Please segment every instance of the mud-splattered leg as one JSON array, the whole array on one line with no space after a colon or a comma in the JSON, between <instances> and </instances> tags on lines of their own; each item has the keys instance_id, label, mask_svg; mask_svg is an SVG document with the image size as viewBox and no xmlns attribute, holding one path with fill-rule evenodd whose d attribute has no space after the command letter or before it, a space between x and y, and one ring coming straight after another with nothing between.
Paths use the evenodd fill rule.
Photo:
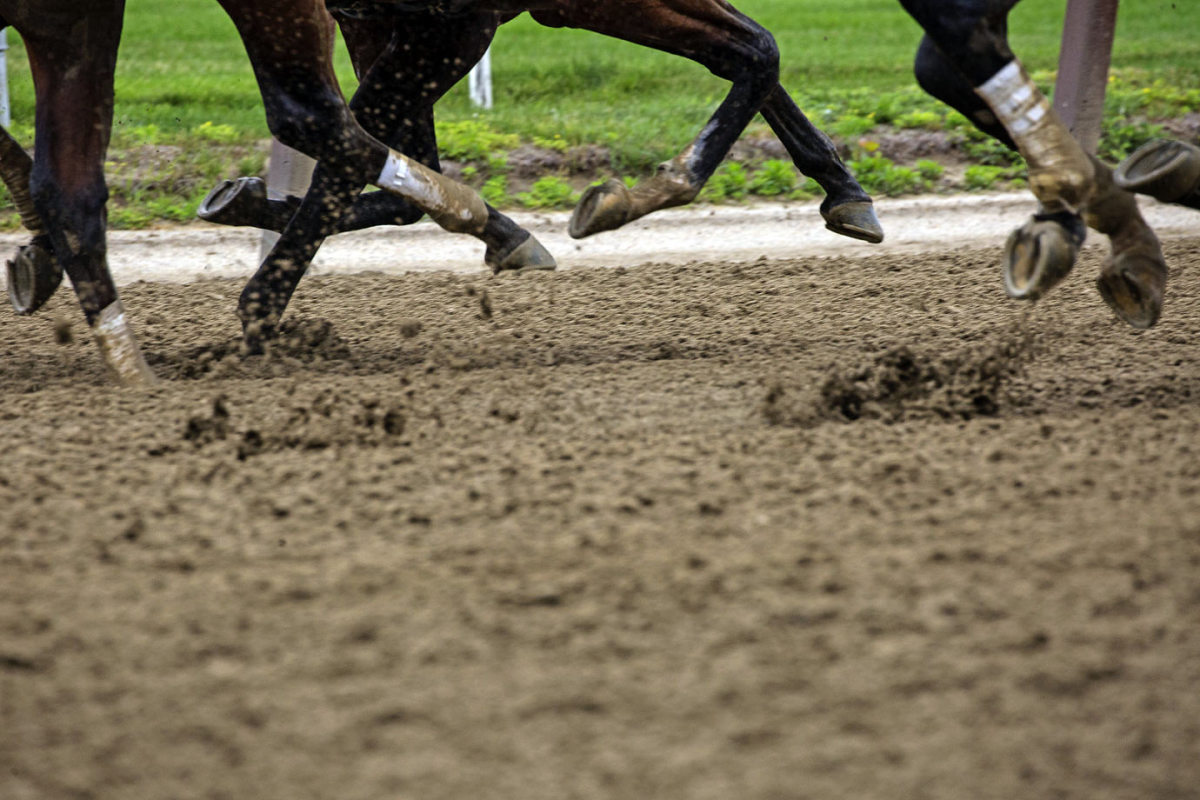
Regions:
<instances>
[{"instance_id":1,"label":"mud-splattered leg","mask_svg":"<svg viewBox=\"0 0 1200 800\"><path fill-rule=\"evenodd\" d=\"M1114 179L1117 185L1129 191L1148 195L1160 201L1200 209L1200 147L1186 142L1170 140L1155 140L1142 146L1123 161L1115 171Z\"/></svg>"},{"instance_id":2,"label":"mud-splattered leg","mask_svg":"<svg viewBox=\"0 0 1200 800\"><path fill-rule=\"evenodd\" d=\"M51 245L46 226L34 206L30 190L32 159L7 131L0 127L0 176L9 192L23 225L32 235L32 240L19 248L14 256L6 265L8 296L15 311L21 315L32 314L42 307L53 295L61 283L64 271L51 254Z\"/></svg>"},{"instance_id":3,"label":"mud-splattered leg","mask_svg":"<svg viewBox=\"0 0 1200 800\"><path fill-rule=\"evenodd\" d=\"M1157 239L1141 215L1134 197L1114 184L1111 170L1097 159L1088 156L1095 181L1094 193L1081 207L1084 223L1109 237L1112 252L1096 282L1103 298L1121 318L1137 328L1153 326L1161 308L1167 270ZM1077 226L1070 214L1045 213L1047 220L1035 218L1013 237L1005 279L1012 294L1028 297L1049 288L1049 283L1033 276L1066 275L1061 270L1074 262L1073 249L1064 243L1060 230ZM919 82L929 93L960 111L984 132L1016 151L1019 146L994 112L935 44L926 36L917 54L916 71ZM1004 33L1005 25L997 22L998 29Z\"/></svg>"},{"instance_id":4,"label":"mud-splattered leg","mask_svg":"<svg viewBox=\"0 0 1200 800\"><path fill-rule=\"evenodd\" d=\"M105 232L107 190L102 167L108 144L113 110L113 77L121 22L120 3L100 3L71 30L72 36L64 40L28 38L28 53L36 91L36 155L28 183L35 213L45 227L55 261L64 267L106 363L121 384L144 385L156 382L133 335L107 264ZM111 41L111 48L97 44Z\"/></svg>"},{"instance_id":5,"label":"mud-splattered leg","mask_svg":"<svg viewBox=\"0 0 1200 800\"><path fill-rule=\"evenodd\" d=\"M831 230L875 242L883 237L866 194L841 163L831 145L802 115L779 86L779 53L773 37L759 24L724 3L676 0L645 4L629 0L614 0L600 13L587 4L560 4L552 11L534 12L535 19L548 26L586 29L687 57L707 67L712 73L733 82L729 93L694 141L677 157L659 166L656 175L630 189L615 179L587 189L571 220L569 234L577 238L615 229L655 210L687 204L695 198L755 114L762 110L802 170L823 182L832 197L822 209ZM859 204L854 214L849 207L838 212L832 209L851 203Z\"/></svg>"}]
</instances>

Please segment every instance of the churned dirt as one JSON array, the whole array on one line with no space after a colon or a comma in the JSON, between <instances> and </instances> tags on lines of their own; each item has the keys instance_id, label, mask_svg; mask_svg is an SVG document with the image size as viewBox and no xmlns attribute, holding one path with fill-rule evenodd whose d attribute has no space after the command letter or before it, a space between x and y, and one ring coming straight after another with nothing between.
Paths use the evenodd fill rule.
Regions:
<instances>
[{"instance_id":1,"label":"churned dirt","mask_svg":"<svg viewBox=\"0 0 1200 800\"><path fill-rule=\"evenodd\" d=\"M286 338L268 357L241 358L233 313L240 279L128 286L124 300L162 386L143 392L113 389L66 293L33 319L0 313L0 798L62 798L722 798L1197 798L1200 787L1200 237L1165 242L1173 271L1169 302L1159 327L1140 335L1113 319L1091 285L1104 251L1092 244L1068 282L1033 309L1002 297L998 246L931 253L700 262L506 276L440 273L310 277L295 297Z\"/></svg>"}]
</instances>

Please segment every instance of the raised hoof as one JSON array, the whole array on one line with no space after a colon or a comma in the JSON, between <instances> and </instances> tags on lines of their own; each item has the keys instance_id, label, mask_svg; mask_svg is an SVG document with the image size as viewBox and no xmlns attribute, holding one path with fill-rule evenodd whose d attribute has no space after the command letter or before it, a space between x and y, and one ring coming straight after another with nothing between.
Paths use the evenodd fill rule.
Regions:
<instances>
[{"instance_id":1,"label":"raised hoof","mask_svg":"<svg viewBox=\"0 0 1200 800\"><path fill-rule=\"evenodd\" d=\"M485 263L496 273L507 271L513 271L517 272L555 270L557 265L553 256L531 233L526 239L503 256L489 249L485 255Z\"/></svg>"},{"instance_id":2,"label":"raised hoof","mask_svg":"<svg viewBox=\"0 0 1200 800\"><path fill-rule=\"evenodd\" d=\"M260 227L268 201L266 183L259 177L241 177L235 180L223 181L211 190L198 207L197 216L206 221L222 225Z\"/></svg>"},{"instance_id":3,"label":"raised hoof","mask_svg":"<svg viewBox=\"0 0 1200 800\"><path fill-rule=\"evenodd\" d=\"M569 233L572 238L580 239L598 233L616 229L626 224L632 202L630 192L620 180L609 179L605 183L589 187L582 196L572 215L569 226Z\"/></svg>"},{"instance_id":4,"label":"raised hoof","mask_svg":"<svg viewBox=\"0 0 1200 800\"><path fill-rule=\"evenodd\" d=\"M1114 171L1114 182L1120 187L1129 191L1151 196L1163 202L1181 202L1194 207L1200 202L1200 147L1174 140L1155 140L1142 146L1124 160Z\"/></svg>"},{"instance_id":5,"label":"raised hoof","mask_svg":"<svg viewBox=\"0 0 1200 800\"><path fill-rule=\"evenodd\" d=\"M1067 276L1073 267L1082 240L1057 221L1034 217L1012 233L1006 243L1004 271L1005 288L1010 297L1036 301Z\"/></svg>"},{"instance_id":6,"label":"raised hoof","mask_svg":"<svg viewBox=\"0 0 1200 800\"><path fill-rule=\"evenodd\" d=\"M1149 255L1130 253L1116 256L1105 264L1097 281L1097 288L1105 302L1122 320L1137 329L1148 329L1157 322L1161 312L1167 278L1167 268L1163 262Z\"/></svg>"},{"instance_id":7,"label":"raised hoof","mask_svg":"<svg viewBox=\"0 0 1200 800\"><path fill-rule=\"evenodd\" d=\"M52 297L62 281L63 270L48 250L36 242L19 248L13 259L7 262L7 288L10 302L18 315L29 315L37 311Z\"/></svg>"},{"instance_id":8,"label":"raised hoof","mask_svg":"<svg viewBox=\"0 0 1200 800\"><path fill-rule=\"evenodd\" d=\"M822 215L826 223L826 228L832 232L871 243L881 243L884 238L884 233L871 201L857 201L840 204L828 210L822 209Z\"/></svg>"}]
</instances>

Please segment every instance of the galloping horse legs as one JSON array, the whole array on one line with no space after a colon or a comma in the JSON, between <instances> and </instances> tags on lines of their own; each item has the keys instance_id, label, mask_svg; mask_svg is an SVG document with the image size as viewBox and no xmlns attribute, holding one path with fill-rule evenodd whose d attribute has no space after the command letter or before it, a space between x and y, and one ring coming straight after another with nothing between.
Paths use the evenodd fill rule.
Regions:
<instances>
[{"instance_id":1,"label":"galloping horse legs","mask_svg":"<svg viewBox=\"0 0 1200 800\"><path fill-rule=\"evenodd\" d=\"M1011 296L1036 300L1070 271L1086 232L1080 214L1095 191L1094 166L1009 49L1006 37L1006 16L1018 0L900 0L904 8L915 18L937 49L983 101L1028 163L1030 185L1040 204L1039 213L1008 239L1005 272L1006 288ZM978 110L971 118L981 120Z\"/></svg>"},{"instance_id":2,"label":"galloping horse legs","mask_svg":"<svg viewBox=\"0 0 1200 800\"><path fill-rule=\"evenodd\" d=\"M434 170L441 171L434 122L434 104L469 72L489 47L502 18L493 12L463 13L450 18L431 12L395 12L392 18L392 33L385 47L379 48L380 40L364 27L379 27L375 21L344 20L340 23L362 81L350 104L357 120L370 134ZM554 259L527 231L486 203L488 221L479 237L486 244L485 263L496 271L554 269ZM386 205L361 207L369 195L358 199L351 220L343 220L342 231L371 224L408 223L421 216L394 203L388 219Z\"/></svg>"},{"instance_id":3,"label":"galloping horse legs","mask_svg":"<svg viewBox=\"0 0 1200 800\"><path fill-rule=\"evenodd\" d=\"M338 91L331 64L332 24L320 0L263 0L253 5L235 0L220 0L241 34L259 83L271 131L280 141L320 161L313 185L273 249L243 291L238 307L248 350L258 352L275 329L291 295L324 236L336 231L339 219L365 184L372 183L410 200L447 230L483 237L489 221L487 207L475 192L386 147L358 124Z\"/></svg>"},{"instance_id":4,"label":"galloping horse legs","mask_svg":"<svg viewBox=\"0 0 1200 800\"><path fill-rule=\"evenodd\" d=\"M779 85L778 48L769 32L722 0L663 0L655 3L615 0L598 9L589 4L559 2L553 10L532 12L535 19L546 26L582 28L679 55L700 63L716 75L733 82L728 95L693 142L677 158L660 165L657 175L629 190L617 179L589 189L581 200L569 225L571 235L578 238L618 227L658 209L686 204L694 199L755 114L767 104L767 117L797 162L827 184L832 200L822 209L832 230L869 241L881 241L882 233L866 195L838 159L831 145L809 124ZM816 150L805 149L799 139L816 134L820 140ZM854 214L831 214L831 209L849 203L855 204Z\"/></svg>"},{"instance_id":5,"label":"galloping horse legs","mask_svg":"<svg viewBox=\"0 0 1200 800\"><path fill-rule=\"evenodd\" d=\"M385 20L340 20L361 84L349 106L358 124L371 136L435 171L439 171L433 122L433 103L471 68L489 44L499 20L491 13L447 26L445 18L429 13L397 13L390 28ZM284 238L298 243L304 249L291 253L276 276L275 296L289 295L325 236L383 224L409 225L424 216L424 209L388 191L358 194L361 188L340 181L318 166L309 195L312 201L306 214L317 214L317 221L292 220L301 207L298 198L268 200L262 179L244 178L217 186L201 206L202 218L226 224L250 224L282 232L293 221L299 226ZM556 262L534 237L486 203L487 220L477 235L486 245L485 262L495 269L553 269ZM335 185L354 199L350 205L339 204L337 213L330 212L326 195Z\"/></svg>"},{"instance_id":6,"label":"galloping horse legs","mask_svg":"<svg viewBox=\"0 0 1200 800\"><path fill-rule=\"evenodd\" d=\"M832 141L809 121L781 84L777 84L762 108L761 113L785 147L799 171L817 182L827 192L820 209L829 230L851 237L874 243L882 242L883 234L870 198L838 155Z\"/></svg>"},{"instance_id":7,"label":"galloping horse legs","mask_svg":"<svg viewBox=\"0 0 1200 800\"><path fill-rule=\"evenodd\" d=\"M145 384L154 380L128 325L117 290L107 265L105 236L107 191L103 171L113 115L113 78L124 7L124 0L98 0L83 14L58 13L52 0L35 12L18 9L9 19L25 38L36 92L36 142L29 186L36 215L44 226L54 258L65 270L106 362L122 383Z\"/></svg>"},{"instance_id":8,"label":"galloping horse legs","mask_svg":"<svg viewBox=\"0 0 1200 800\"><path fill-rule=\"evenodd\" d=\"M1110 307L1133 327L1146 328L1154 324L1160 312L1167 271L1158 240L1140 213L1134 195L1114 185L1112 169L1093 157L1095 191L1082 208L1084 220L1088 226L1110 238L1111 253L1097 280L1097 288ZM958 110L982 131L1014 150L1019 148L984 101L930 38L922 40L916 60L916 74L919 82L927 92ZM1002 36L1006 30L1002 20L998 27Z\"/></svg>"}]
</instances>

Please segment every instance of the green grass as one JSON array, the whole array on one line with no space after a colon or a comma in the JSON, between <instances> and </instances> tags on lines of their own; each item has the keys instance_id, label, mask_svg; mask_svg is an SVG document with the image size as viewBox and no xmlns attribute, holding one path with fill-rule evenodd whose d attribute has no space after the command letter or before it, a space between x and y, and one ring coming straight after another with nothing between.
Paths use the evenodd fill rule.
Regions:
<instances>
[{"instance_id":1,"label":"green grass","mask_svg":"<svg viewBox=\"0 0 1200 800\"><path fill-rule=\"evenodd\" d=\"M467 150L479 184L505 173L504 151L515 142L540 143L560 148L592 143L609 147L616 171L640 177L689 143L723 97L729 85L690 61L585 32L544 29L525 16L502 28L493 49L496 108L486 113L470 106L464 86L455 87L439 107L439 135L447 148ZM260 169L267 131L253 75L234 28L214 0L129 0L117 78L116 122L110 172L117 223L134 225L161 218L186 218L214 179ZM915 89L910 66L921 32L893 0L744 0L736 5L772 30L781 48L782 82L819 125L852 145L881 123L901 127L955 128L956 117ZM1109 101L1109 156L1117 155L1153 132L1144 119L1174 116L1200 106L1200 4L1191 0L1123 0ZM1064 0L1025 0L1012 15L1012 46L1046 86L1050 85L1059 43ZM28 144L32 135L33 95L23 49L11 31L10 74L15 134ZM929 184L887 171L869 151L854 153L892 189ZM1011 167L1011 160L984 141L970 142L984 162ZM347 93L355 84L346 55L339 49L336 65ZM750 176L745 181L776 193L778 178ZM767 131L761 121L752 124L752 134Z\"/></svg>"}]
</instances>

